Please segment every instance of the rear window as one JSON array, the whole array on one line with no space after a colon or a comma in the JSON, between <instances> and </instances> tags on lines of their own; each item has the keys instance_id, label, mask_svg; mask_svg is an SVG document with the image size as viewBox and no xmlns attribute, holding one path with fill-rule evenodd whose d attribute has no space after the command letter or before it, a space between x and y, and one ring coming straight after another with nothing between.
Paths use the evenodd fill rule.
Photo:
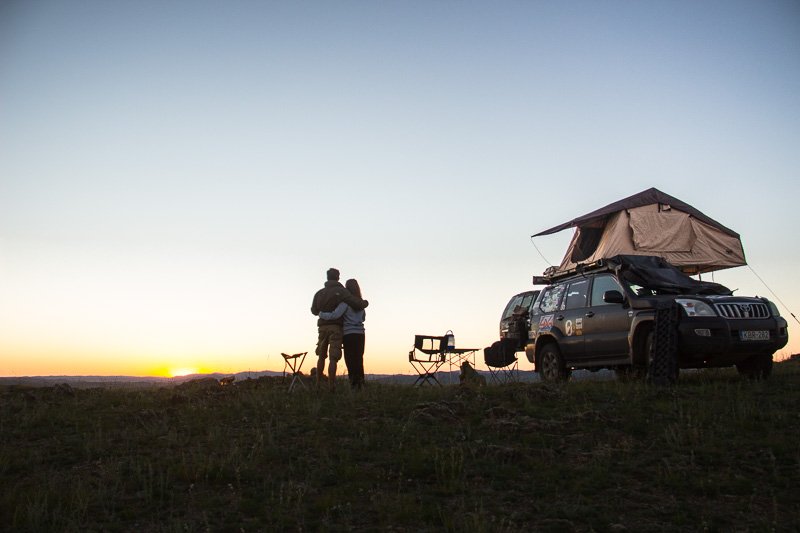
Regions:
<instances>
[{"instance_id":1,"label":"rear window","mask_svg":"<svg viewBox=\"0 0 800 533\"><path fill-rule=\"evenodd\" d=\"M513 297L509 303L504 311L502 318L504 319L510 317L517 305L519 305L522 303L524 295L518 295Z\"/></svg>"},{"instance_id":2,"label":"rear window","mask_svg":"<svg viewBox=\"0 0 800 533\"><path fill-rule=\"evenodd\" d=\"M525 295L522 301L521 306L526 309L530 309L530 307L533 302L534 298L536 294L535 293L531 293Z\"/></svg>"},{"instance_id":3,"label":"rear window","mask_svg":"<svg viewBox=\"0 0 800 533\"><path fill-rule=\"evenodd\" d=\"M538 292L537 290L533 292L525 293L516 296L512 298L503 312L502 319L509 318L517 307L522 307L528 312Z\"/></svg>"}]
</instances>

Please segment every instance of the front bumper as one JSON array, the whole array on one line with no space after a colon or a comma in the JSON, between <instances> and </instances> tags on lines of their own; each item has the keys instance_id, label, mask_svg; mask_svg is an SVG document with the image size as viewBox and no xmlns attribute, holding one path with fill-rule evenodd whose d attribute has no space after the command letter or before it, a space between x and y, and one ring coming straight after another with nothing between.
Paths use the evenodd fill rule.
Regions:
<instances>
[{"instance_id":1,"label":"front bumper","mask_svg":"<svg viewBox=\"0 0 800 533\"><path fill-rule=\"evenodd\" d=\"M725 366L736 363L755 355L772 354L787 344L788 340L787 324L784 318L754 319L727 319L720 317L681 317L678 328L678 350L681 366ZM756 332L768 331L769 340L742 340L741 331Z\"/></svg>"}]
</instances>

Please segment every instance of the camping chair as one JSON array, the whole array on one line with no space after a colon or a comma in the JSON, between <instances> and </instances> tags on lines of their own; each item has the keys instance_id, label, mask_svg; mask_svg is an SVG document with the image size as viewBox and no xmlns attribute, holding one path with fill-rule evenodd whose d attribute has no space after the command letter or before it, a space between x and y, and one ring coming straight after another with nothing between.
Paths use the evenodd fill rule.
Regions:
<instances>
[{"instance_id":1,"label":"camping chair","mask_svg":"<svg viewBox=\"0 0 800 533\"><path fill-rule=\"evenodd\" d=\"M413 384L422 386L427 383L441 385L435 374L446 361L446 337L442 336L415 335L414 347L409 353L409 361L412 365L419 375Z\"/></svg>"},{"instance_id":2,"label":"camping chair","mask_svg":"<svg viewBox=\"0 0 800 533\"><path fill-rule=\"evenodd\" d=\"M490 370L492 383L505 383L518 381L518 360L516 355L517 339L504 338L492 344L491 346L484 349L484 361L486 365Z\"/></svg>"},{"instance_id":3,"label":"camping chair","mask_svg":"<svg viewBox=\"0 0 800 533\"><path fill-rule=\"evenodd\" d=\"M283 375L284 383L287 375L287 369L290 369L292 377L288 390L292 391L296 382L305 388L307 385L302 379L302 374L301 369L305 359L307 352L303 352L290 355L285 353L281 353L281 354L285 361Z\"/></svg>"}]
</instances>

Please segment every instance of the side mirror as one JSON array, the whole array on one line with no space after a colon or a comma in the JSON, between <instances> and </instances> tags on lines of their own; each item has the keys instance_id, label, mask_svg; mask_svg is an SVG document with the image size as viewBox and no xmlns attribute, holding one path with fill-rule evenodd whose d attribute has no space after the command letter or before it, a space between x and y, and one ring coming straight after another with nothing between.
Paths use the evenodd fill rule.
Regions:
<instances>
[{"instance_id":1,"label":"side mirror","mask_svg":"<svg viewBox=\"0 0 800 533\"><path fill-rule=\"evenodd\" d=\"M620 291L616 290L608 290L603 295L603 299L605 303L614 304L623 304L625 300L623 295Z\"/></svg>"}]
</instances>

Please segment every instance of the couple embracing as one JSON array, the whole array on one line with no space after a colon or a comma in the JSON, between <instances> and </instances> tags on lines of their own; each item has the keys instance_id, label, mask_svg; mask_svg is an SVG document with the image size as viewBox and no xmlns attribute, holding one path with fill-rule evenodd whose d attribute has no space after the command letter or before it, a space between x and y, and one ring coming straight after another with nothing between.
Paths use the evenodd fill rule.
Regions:
<instances>
[{"instance_id":1,"label":"couple embracing","mask_svg":"<svg viewBox=\"0 0 800 533\"><path fill-rule=\"evenodd\" d=\"M329 359L328 378L331 389L335 388L337 364L341 358L343 345L345 359L351 387L355 389L361 388L364 383L363 357L365 344L365 331L364 327L365 311L369 301L363 299L358 282L354 279L347 280L344 286L339 282L340 273L337 269L332 268L327 271L327 280L323 288L315 294L312 302L311 311L318 318L318 341L316 352L318 357L317 370L317 383L319 384L324 373L325 359Z\"/></svg>"}]
</instances>

